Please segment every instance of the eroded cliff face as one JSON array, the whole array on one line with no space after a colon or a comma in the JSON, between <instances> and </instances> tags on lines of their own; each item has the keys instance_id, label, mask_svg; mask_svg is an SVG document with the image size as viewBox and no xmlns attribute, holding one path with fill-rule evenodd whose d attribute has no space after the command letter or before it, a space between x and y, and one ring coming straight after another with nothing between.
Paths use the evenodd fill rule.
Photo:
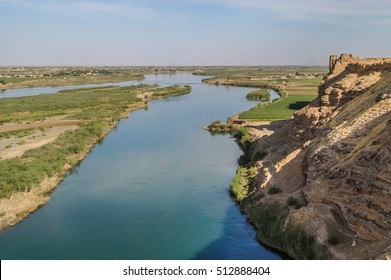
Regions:
<instances>
[{"instance_id":1,"label":"eroded cliff face","mask_svg":"<svg viewBox=\"0 0 391 280\"><path fill-rule=\"evenodd\" d=\"M251 188L253 192L241 202L241 206L259 230L259 236L262 241L285 252L296 258L375 259L391 258L391 59L363 59L350 55L343 55L330 57L330 72L319 87L319 97L307 107L296 113L292 121L269 137L256 140L248 153L254 157L250 164L257 166L259 173ZM269 190L276 187L282 191L275 194ZM261 153L262 159L257 158Z\"/></svg>"}]
</instances>

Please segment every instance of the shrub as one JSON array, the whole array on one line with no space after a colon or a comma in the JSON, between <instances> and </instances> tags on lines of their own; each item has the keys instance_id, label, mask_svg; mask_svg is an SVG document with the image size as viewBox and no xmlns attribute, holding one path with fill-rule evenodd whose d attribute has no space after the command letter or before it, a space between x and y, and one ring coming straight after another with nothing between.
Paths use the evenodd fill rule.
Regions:
<instances>
[{"instance_id":1,"label":"shrub","mask_svg":"<svg viewBox=\"0 0 391 280\"><path fill-rule=\"evenodd\" d=\"M340 242L339 238L335 236L331 236L327 241L330 245L334 246L339 244Z\"/></svg>"},{"instance_id":2,"label":"shrub","mask_svg":"<svg viewBox=\"0 0 391 280\"><path fill-rule=\"evenodd\" d=\"M250 186L251 182L255 177L257 173L257 169L255 168L248 168L239 166L237 169L236 174L231 183L230 188L231 193L233 194L238 201L242 201L241 200L248 195L249 191L251 191Z\"/></svg>"},{"instance_id":3,"label":"shrub","mask_svg":"<svg viewBox=\"0 0 391 280\"><path fill-rule=\"evenodd\" d=\"M296 205L298 204L298 200L294 197L293 196L289 196L287 200L287 205L292 206Z\"/></svg>"},{"instance_id":4,"label":"shrub","mask_svg":"<svg viewBox=\"0 0 391 280\"><path fill-rule=\"evenodd\" d=\"M265 89L260 89L258 90L252 91L247 94L246 98L249 100L253 100L265 102L270 100L270 93Z\"/></svg>"},{"instance_id":5,"label":"shrub","mask_svg":"<svg viewBox=\"0 0 391 280\"><path fill-rule=\"evenodd\" d=\"M271 186L268 190L268 194L276 194L281 193L281 189L277 188L279 187Z\"/></svg>"}]
</instances>

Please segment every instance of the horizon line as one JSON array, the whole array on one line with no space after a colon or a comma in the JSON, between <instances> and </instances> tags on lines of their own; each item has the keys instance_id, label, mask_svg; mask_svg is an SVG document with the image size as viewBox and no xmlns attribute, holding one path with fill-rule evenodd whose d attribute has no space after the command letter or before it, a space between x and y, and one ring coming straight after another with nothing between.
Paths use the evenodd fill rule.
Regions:
<instances>
[{"instance_id":1,"label":"horizon line","mask_svg":"<svg viewBox=\"0 0 391 280\"><path fill-rule=\"evenodd\" d=\"M129 68L138 67L142 68L143 67L147 68L166 67L176 68L187 67L328 67L328 65L324 64L305 65L305 64L278 64L274 65L0 65L0 68L15 68L19 67L34 68L60 67L64 68L67 67L101 67L99 68L108 67L112 67L123 68L127 67Z\"/></svg>"}]
</instances>

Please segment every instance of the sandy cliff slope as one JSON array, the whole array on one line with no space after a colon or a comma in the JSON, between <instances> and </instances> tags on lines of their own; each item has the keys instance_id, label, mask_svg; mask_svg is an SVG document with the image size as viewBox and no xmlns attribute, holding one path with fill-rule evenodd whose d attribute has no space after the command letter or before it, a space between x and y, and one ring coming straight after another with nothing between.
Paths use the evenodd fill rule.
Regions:
<instances>
[{"instance_id":1,"label":"sandy cliff slope","mask_svg":"<svg viewBox=\"0 0 391 280\"><path fill-rule=\"evenodd\" d=\"M286 252L294 258L377 259L391 258L391 58L365 59L343 54L338 59L335 55L330 57L330 72L319 87L319 96L307 107L296 113L293 120L270 136L256 140L249 149L248 154L253 159L250 165L256 166L259 172L251 187L252 192L241 202L241 206L258 229L259 238L267 244ZM282 192L276 193L269 190L278 188Z\"/></svg>"}]
</instances>

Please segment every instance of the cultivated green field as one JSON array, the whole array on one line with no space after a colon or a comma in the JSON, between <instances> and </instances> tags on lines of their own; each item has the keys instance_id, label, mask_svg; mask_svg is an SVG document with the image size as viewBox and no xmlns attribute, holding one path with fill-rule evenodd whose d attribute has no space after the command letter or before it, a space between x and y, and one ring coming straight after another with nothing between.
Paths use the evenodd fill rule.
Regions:
<instances>
[{"instance_id":1,"label":"cultivated green field","mask_svg":"<svg viewBox=\"0 0 391 280\"><path fill-rule=\"evenodd\" d=\"M244 112L239 115L239 119L247 120L252 121L273 121L290 119L294 112L304 107L318 96L314 94L298 94L296 95L290 95L271 104L267 105L263 105L261 104L253 108L248 111Z\"/></svg>"}]
</instances>

